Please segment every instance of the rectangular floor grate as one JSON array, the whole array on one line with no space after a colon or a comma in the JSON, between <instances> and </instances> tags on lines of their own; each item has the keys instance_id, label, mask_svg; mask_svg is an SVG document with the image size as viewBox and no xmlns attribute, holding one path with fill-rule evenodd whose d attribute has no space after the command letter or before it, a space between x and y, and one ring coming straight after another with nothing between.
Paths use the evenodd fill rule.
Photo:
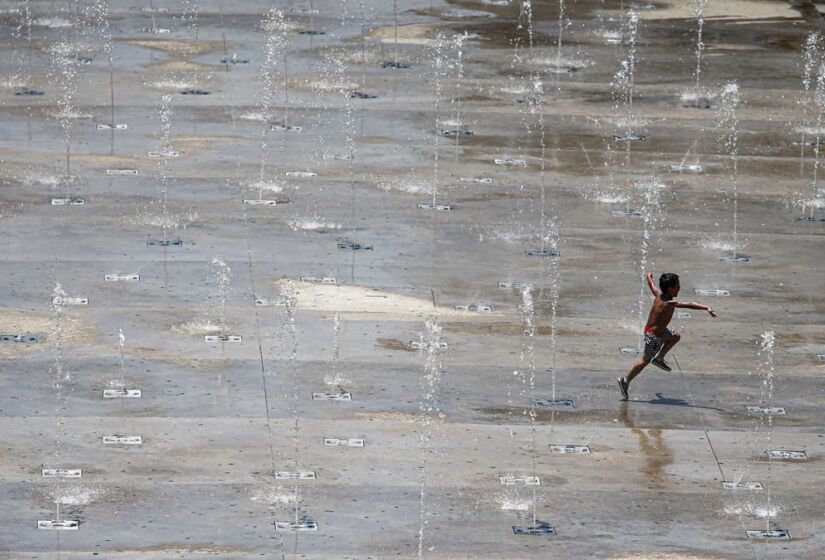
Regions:
<instances>
[{"instance_id":1,"label":"rectangular floor grate","mask_svg":"<svg viewBox=\"0 0 825 560\"><path fill-rule=\"evenodd\" d=\"M565 445L561 445L551 444L550 449L551 453L562 454L576 454L587 455L591 454L590 446Z\"/></svg>"},{"instance_id":2,"label":"rectangular floor grate","mask_svg":"<svg viewBox=\"0 0 825 560\"><path fill-rule=\"evenodd\" d=\"M111 435L109 436L103 436L102 441L104 445L143 445L142 436L129 436Z\"/></svg>"},{"instance_id":3,"label":"rectangular floor grate","mask_svg":"<svg viewBox=\"0 0 825 560\"><path fill-rule=\"evenodd\" d=\"M746 531L748 539L767 539L786 540L790 540L790 535L788 530L784 529L777 529L773 530L748 530Z\"/></svg>"},{"instance_id":4,"label":"rectangular floor grate","mask_svg":"<svg viewBox=\"0 0 825 560\"><path fill-rule=\"evenodd\" d=\"M137 389L103 389L103 398L138 398L142 397L142 391Z\"/></svg>"},{"instance_id":5,"label":"rectangular floor grate","mask_svg":"<svg viewBox=\"0 0 825 560\"><path fill-rule=\"evenodd\" d=\"M534 399L534 406L539 407L555 408L566 409L575 409L574 401L569 399L558 399L554 400L546 399Z\"/></svg>"},{"instance_id":6,"label":"rectangular floor grate","mask_svg":"<svg viewBox=\"0 0 825 560\"><path fill-rule=\"evenodd\" d=\"M316 522L312 521L300 522L276 521L275 524L277 532L284 532L288 533L301 532L317 532L318 526Z\"/></svg>"},{"instance_id":7,"label":"rectangular floor grate","mask_svg":"<svg viewBox=\"0 0 825 560\"><path fill-rule=\"evenodd\" d=\"M315 392L311 394L313 400L322 401L352 401L352 394L347 392L343 393L331 393Z\"/></svg>"},{"instance_id":8,"label":"rectangular floor grate","mask_svg":"<svg viewBox=\"0 0 825 560\"><path fill-rule=\"evenodd\" d=\"M41 471L41 476L45 478L82 478L82 469L50 468L43 468Z\"/></svg>"},{"instance_id":9,"label":"rectangular floor grate","mask_svg":"<svg viewBox=\"0 0 825 560\"><path fill-rule=\"evenodd\" d=\"M785 450L769 450L765 452L769 458L777 460L807 460L808 458L806 451L802 450L787 451Z\"/></svg>"},{"instance_id":10,"label":"rectangular floor grate","mask_svg":"<svg viewBox=\"0 0 825 560\"><path fill-rule=\"evenodd\" d=\"M514 485L535 486L539 486L541 485L539 477L535 476L524 476L520 477L510 476L501 476L499 477L501 485L510 486Z\"/></svg>"},{"instance_id":11,"label":"rectangular floor grate","mask_svg":"<svg viewBox=\"0 0 825 560\"><path fill-rule=\"evenodd\" d=\"M108 176L138 176L138 169L107 169L104 173Z\"/></svg>"},{"instance_id":12,"label":"rectangular floor grate","mask_svg":"<svg viewBox=\"0 0 825 560\"><path fill-rule=\"evenodd\" d=\"M730 296L730 291L723 289L695 289L694 291L696 295L704 296L721 297L725 297Z\"/></svg>"},{"instance_id":13,"label":"rectangular floor grate","mask_svg":"<svg viewBox=\"0 0 825 560\"><path fill-rule=\"evenodd\" d=\"M612 211L611 213L613 217L620 217L639 218L643 218L644 216L643 212L632 210L627 211L623 210L616 211Z\"/></svg>"},{"instance_id":14,"label":"rectangular floor grate","mask_svg":"<svg viewBox=\"0 0 825 560\"><path fill-rule=\"evenodd\" d=\"M340 447L357 448L361 448L365 447L365 440L358 438L323 438L323 443L325 447Z\"/></svg>"},{"instance_id":15,"label":"rectangular floor grate","mask_svg":"<svg viewBox=\"0 0 825 560\"><path fill-rule=\"evenodd\" d=\"M555 528L549 525L543 524L532 526L514 526L512 527L514 534L519 535L555 535L556 533Z\"/></svg>"},{"instance_id":16,"label":"rectangular floor grate","mask_svg":"<svg viewBox=\"0 0 825 560\"><path fill-rule=\"evenodd\" d=\"M277 471L275 474L275 480L316 480L316 473L313 471L297 471L293 472L289 471Z\"/></svg>"},{"instance_id":17,"label":"rectangular floor grate","mask_svg":"<svg viewBox=\"0 0 825 560\"><path fill-rule=\"evenodd\" d=\"M724 481L720 484L722 484L723 489L730 490L763 490L763 486L761 482L755 481Z\"/></svg>"},{"instance_id":18,"label":"rectangular floor grate","mask_svg":"<svg viewBox=\"0 0 825 560\"><path fill-rule=\"evenodd\" d=\"M85 199L81 198L71 197L67 197L69 198L63 197L65 198L51 198L51 205L85 205Z\"/></svg>"},{"instance_id":19,"label":"rectangular floor grate","mask_svg":"<svg viewBox=\"0 0 825 560\"><path fill-rule=\"evenodd\" d=\"M242 337L237 335L205 335L203 339L207 342L227 342L238 343L242 342Z\"/></svg>"},{"instance_id":20,"label":"rectangular floor grate","mask_svg":"<svg viewBox=\"0 0 825 560\"><path fill-rule=\"evenodd\" d=\"M78 530L80 524L78 520L37 520L37 529L50 530Z\"/></svg>"},{"instance_id":21,"label":"rectangular floor grate","mask_svg":"<svg viewBox=\"0 0 825 560\"><path fill-rule=\"evenodd\" d=\"M756 415L764 415L768 416L781 415L786 415L786 411L784 407L770 407L750 406L746 406L747 410L749 414Z\"/></svg>"},{"instance_id":22,"label":"rectangular floor grate","mask_svg":"<svg viewBox=\"0 0 825 560\"><path fill-rule=\"evenodd\" d=\"M118 282L122 281L129 282L139 282L140 278L140 274L106 274L104 277L104 281L109 282Z\"/></svg>"},{"instance_id":23,"label":"rectangular floor grate","mask_svg":"<svg viewBox=\"0 0 825 560\"><path fill-rule=\"evenodd\" d=\"M41 337L34 335L24 335L8 334L0 335L0 343L23 344L31 344L43 342L42 341Z\"/></svg>"}]
</instances>

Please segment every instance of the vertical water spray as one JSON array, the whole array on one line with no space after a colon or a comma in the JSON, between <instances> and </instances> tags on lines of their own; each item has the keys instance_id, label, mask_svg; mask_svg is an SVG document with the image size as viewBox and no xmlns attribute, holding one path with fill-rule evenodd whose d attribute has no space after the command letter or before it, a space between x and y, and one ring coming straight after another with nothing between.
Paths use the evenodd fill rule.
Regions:
<instances>
[{"instance_id":1,"label":"vertical water spray","mask_svg":"<svg viewBox=\"0 0 825 560\"><path fill-rule=\"evenodd\" d=\"M277 105L279 84L282 83L280 61L285 54L287 47L287 25L282 12L273 8L268 11L263 22L263 27L267 32L267 36L259 78L260 86L260 97L258 103L262 116L262 127L260 145L260 162L258 182L259 186L259 198L262 198L262 189L265 182L265 169L268 159L268 135Z\"/></svg>"},{"instance_id":2,"label":"vertical water spray","mask_svg":"<svg viewBox=\"0 0 825 560\"><path fill-rule=\"evenodd\" d=\"M536 374L535 351L536 321L532 289L526 285L522 290L522 301L519 308L524 321L524 326L522 332L522 346L520 354L520 362L528 369L528 389L530 428L530 438L529 447L531 462L531 475L536 476L537 467L536 438L537 434L536 419L537 414L535 402L536 396ZM533 526L536 526L536 489L532 486L532 506Z\"/></svg>"},{"instance_id":3,"label":"vertical water spray","mask_svg":"<svg viewBox=\"0 0 825 560\"><path fill-rule=\"evenodd\" d=\"M738 109L742 102L742 97L738 86L734 81L723 86L720 97L717 119L717 125L720 131L718 141L723 154L730 160L731 172L730 179L731 185L730 190L732 198L732 210L733 262L736 262L738 247L738 150L739 124Z\"/></svg>"},{"instance_id":4,"label":"vertical water spray","mask_svg":"<svg viewBox=\"0 0 825 560\"><path fill-rule=\"evenodd\" d=\"M431 442L436 424L443 418L438 401L438 391L444 368L439 353L439 347L443 343L442 330L435 317L430 316L426 321L420 339L421 346L424 350L425 356L424 372L421 381L421 387L422 397L419 405L421 426L420 449L419 524L417 556L418 560L423 560L426 538L426 528L429 522L427 507L428 503L428 498L426 485L429 460L432 453ZM427 549L432 551L432 546Z\"/></svg>"},{"instance_id":5,"label":"vertical water spray","mask_svg":"<svg viewBox=\"0 0 825 560\"><path fill-rule=\"evenodd\" d=\"M635 73L637 61L637 47L639 24L639 12L631 9L623 24L623 31L622 36L627 38L627 50L626 57L620 61L620 68L615 75L611 86L617 103L616 107L619 111L621 116L618 120L619 136L625 138L625 160L622 167L626 169L630 167L631 147L631 137L633 136L635 123L633 111Z\"/></svg>"},{"instance_id":6,"label":"vertical water spray","mask_svg":"<svg viewBox=\"0 0 825 560\"><path fill-rule=\"evenodd\" d=\"M64 337L66 293L59 282L56 282L52 293L52 335L54 343L55 358L51 370L56 397L55 411L56 425L54 459L55 467L58 471L63 468L65 439L66 433L64 413L66 408L67 386L71 381L71 375L64 369L63 358L63 347ZM60 522L60 504L56 501L56 520ZM57 482L58 486L63 484L62 478L58 478Z\"/></svg>"},{"instance_id":7,"label":"vertical water spray","mask_svg":"<svg viewBox=\"0 0 825 560\"><path fill-rule=\"evenodd\" d=\"M700 80L702 65L702 58L705 45L703 39L705 9L709 0L692 0L692 6L697 22L696 56L695 81L695 93L697 101L701 98Z\"/></svg>"},{"instance_id":8,"label":"vertical water spray","mask_svg":"<svg viewBox=\"0 0 825 560\"><path fill-rule=\"evenodd\" d=\"M802 59L802 75L803 95L800 103L802 107L802 121L800 129L801 138L800 143L800 174L804 174L804 158L806 143L806 134L809 125L808 118L808 111L812 101L816 103L816 95L812 95L812 85L815 89L815 72L822 60L823 39L820 33L812 30L807 36L803 46ZM818 142L818 132L814 132L817 138L814 144L815 152ZM820 111L816 110L818 116Z\"/></svg>"},{"instance_id":9,"label":"vertical water spray","mask_svg":"<svg viewBox=\"0 0 825 560\"><path fill-rule=\"evenodd\" d=\"M759 352L759 372L763 377L761 387L761 400L769 408L773 406L775 366L774 360L775 334L773 330L768 330L762 334ZM768 471L766 483L766 530L770 530L770 524L772 508L772 465L770 453L768 456ZM767 428L767 448L771 449L773 429L773 414L766 414Z\"/></svg>"},{"instance_id":10,"label":"vertical water spray","mask_svg":"<svg viewBox=\"0 0 825 560\"><path fill-rule=\"evenodd\" d=\"M440 155L439 151L440 129L439 125L440 115L439 117L442 94L442 83L443 75L447 66L446 56L448 48L446 39L443 33L439 32L436 36L433 43L433 104L435 119L435 130L433 152L433 174L432 197L432 204L435 205L438 197L440 177L439 176L439 159Z\"/></svg>"},{"instance_id":11,"label":"vertical water spray","mask_svg":"<svg viewBox=\"0 0 825 560\"><path fill-rule=\"evenodd\" d=\"M661 216L660 209L660 197L663 186L655 175L634 182L639 191L643 202L641 211L643 215L643 226L642 239L640 245L640 253L637 270L641 280L638 304L639 342L639 349L643 346L644 314L648 288L644 281L649 265L649 258L652 234L655 230Z\"/></svg>"},{"instance_id":12,"label":"vertical water spray","mask_svg":"<svg viewBox=\"0 0 825 560\"><path fill-rule=\"evenodd\" d=\"M225 262L219 254L211 259L210 264L210 276L213 282L217 285L220 304L220 310L219 325L222 331L226 329L227 311L227 298L228 294L231 289L232 273L230 266Z\"/></svg>"},{"instance_id":13,"label":"vertical water spray","mask_svg":"<svg viewBox=\"0 0 825 560\"><path fill-rule=\"evenodd\" d=\"M816 114L815 125L812 132L814 137L813 146L813 158L814 160L811 179L810 199L804 196L802 201L803 213L806 211L805 206L809 206L809 217L813 218L814 212L818 204L819 198L822 193L818 185L818 180L819 168L821 164L820 159L820 143L823 136L825 124L825 63L821 63L817 71L814 93L814 99Z\"/></svg>"},{"instance_id":14,"label":"vertical water spray","mask_svg":"<svg viewBox=\"0 0 825 560\"><path fill-rule=\"evenodd\" d=\"M160 189L161 214L160 223L162 230L162 235L161 239L165 242L168 238L168 230L172 223L168 208L169 166L169 159L174 153L171 143L172 109L171 104L172 96L167 94L160 97L158 111L160 123L159 150L160 159L158 161L158 185Z\"/></svg>"}]
</instances>

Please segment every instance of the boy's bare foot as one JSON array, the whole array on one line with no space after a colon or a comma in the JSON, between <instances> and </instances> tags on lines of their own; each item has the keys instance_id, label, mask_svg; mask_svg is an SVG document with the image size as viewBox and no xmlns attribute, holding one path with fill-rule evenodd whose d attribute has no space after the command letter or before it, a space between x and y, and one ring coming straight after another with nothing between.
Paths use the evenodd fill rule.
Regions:
<instances>
[{"instance_id":1,"label":"boy's bare foot","mask_svg":"<svg viewBox=\"0 0 825 560\"><path fill-rule=\"evenodd\" d=\"M622 396L622 401L626 401L630 398L628 394L629 382L623 377L619 377L617 380L619 385Z\"/></svg>"},{"instance_id":2,"label":"boy's bare foot","mask_svg":"<svg viewBox=\"0 0 825 560\"><path fill-rule=\"evenodd\" d=\"M651 362L652 364L661 369L667 372L673 371L672 370L672 369L662 358L656 357Z\"/></svg>"}]
</instances>

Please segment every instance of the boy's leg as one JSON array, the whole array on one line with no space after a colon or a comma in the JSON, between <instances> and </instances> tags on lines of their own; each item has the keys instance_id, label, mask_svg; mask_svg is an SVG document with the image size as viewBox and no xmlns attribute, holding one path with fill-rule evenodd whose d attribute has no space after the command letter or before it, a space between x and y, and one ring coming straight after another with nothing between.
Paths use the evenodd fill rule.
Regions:
<instances>
[{"instance_id":1,"label":"boy's leg","mask_svg":"<svg viewBox=\"0 0 825 560\"><path fill-rule=\"evenodd\" d=\"M671 350L673 346L679 342L681 337L679 332L673 332L668 338L658 355L656 359L663 360L666 354Z\"/></svg>"},{"instance_id":2,"label":"boy's leg","mask_svg":"<svg viewBox=\"0 0 825 560\"><path fill-rule=\"evenodd\" d=\"M625 380L629 383L648 365L649 361L647 358L642 357L637 361L629 372L629 373L624 376Z\"/></svg>"}]
</instances>

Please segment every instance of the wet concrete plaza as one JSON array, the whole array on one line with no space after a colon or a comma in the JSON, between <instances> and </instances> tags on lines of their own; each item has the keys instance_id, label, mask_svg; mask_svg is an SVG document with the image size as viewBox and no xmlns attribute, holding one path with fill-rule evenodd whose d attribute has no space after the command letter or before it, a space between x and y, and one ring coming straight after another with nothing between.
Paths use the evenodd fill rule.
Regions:
<instances>
[{"instance_id":1,"label":"wet concrete plaza","mask_svg":"<svg viewBox=\"0 0 825 560\"><path fill-rule=\"evenodd\" d=\"M755 0L630 2L495 0L66 1L4 0L0 2L0 222L4 289L0 294L0 560L89 558L532 559L690 560L820 558L825 547L821 474L825 456L823 282L825 191L821 186L820 136L825 137L825 41L816 5ZM630 386L630 400L622 403L616 381L636 361L650 298L642 280L647 271L679 273L683 300L707 303L721 316L683 309L672 322L683 338L669 356L672 373L649 367Z\"/></svg>"}]
</instances>

